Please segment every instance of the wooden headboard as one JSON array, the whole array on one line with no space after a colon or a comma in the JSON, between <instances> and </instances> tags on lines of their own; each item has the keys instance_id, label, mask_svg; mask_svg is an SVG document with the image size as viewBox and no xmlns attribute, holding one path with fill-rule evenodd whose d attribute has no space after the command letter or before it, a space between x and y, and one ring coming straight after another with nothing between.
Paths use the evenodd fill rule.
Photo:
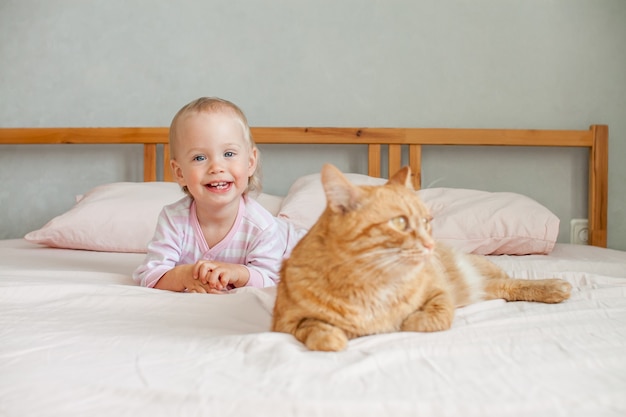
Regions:
<instances>
[{"instance_id":1,"label":"wooden headboard","mask_svg":"<svg viewBox=\"0 0 626 417\"><path fill-rule=\"evenodd\" d=\"M574 147L589 148L589 181L588 200L589 244L606 248L607 240L608 161L608 125L593 125L587 130L534 130L512 129L461 129L439 128L310 128L288 127L252 127L253 137L258 144L364 144L368 146L368 173L372 176L387 176L400 168L402 163L402 146L406 145L415 188L421 188L421 162L422 146L429 145ZM0 128L0 144L142 144L144 148L144 181L153 181L157 180L157 146L162 145L164 181L172 180L169 165L168 127L102 127L98 128ZM382 147L387 147L388 163L388 172L382 172Z\"/></svg>"}]
</instances>

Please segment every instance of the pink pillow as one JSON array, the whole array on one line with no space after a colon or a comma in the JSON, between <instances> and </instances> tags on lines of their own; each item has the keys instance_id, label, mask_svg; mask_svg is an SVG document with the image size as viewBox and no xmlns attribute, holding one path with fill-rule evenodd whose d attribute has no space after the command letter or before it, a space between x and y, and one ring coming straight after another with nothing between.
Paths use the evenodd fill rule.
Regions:
<instances>
[{"instance_id":1,"label":"pink pillow","mask_svg":"<svg viewBox=\"0 0 626 417\"><path fill-rule=\"evenodd\" d=\"M421 189L419 195L429 208L433 217L433 235L439 241L468 253L497 255L501 254L518 255L550 253L554 247L559 233L559 218L545 207L529 197L515 193L501 192L491 192L463 189L443 188Z\"/></svg>"},{"instance_id":2,"label":"pink pillow","mask_svg":"<svg viewBox=\"0 0 626 417\"><path fill-rule=\"evenodd\" d=\"M516 255L549 253L553 248L559 233L559 219L550 210L528 197L513 193L494 193L474 190L447 188L422 189L418 193L433 214L433 235L438 240L468 253L485 254L509 254ZM293 184L283 202L278 215L304 228L310 228L325 209L326 202L319 174L313 174L300 178ZM358 174L346 174L348 179L358 185L377 185L384 184L386 180Z\"/></svg>"},{"instance_id":3,"label":"pink pillow","mask_svg":"<svg viewBox=\"0 0 626 417\"><path fill-rule=\"evenodd\" d=\"M40 229L28 233L24 238L29 241L53 247L114 252L146 252L148 242L152 239L159 214L164 206L185 197L178 184L169 182L147 182L143 183L119 182L96 187L77 199L77 204L68 211L54 218ZM257 198L262 205L276 212L281 201L280 197L261 194Z\"/></svg>"},{"instance_id":4,"label":"pink pillow","mask_svg":"<svg viewBox=\"0 0 626 417\"><path fill-rule=\"evenodd\" d=\"M282 203L278 216L286 219L298 226L303 228L308 229L312 226L324 210L326 206L326 199L321 182L319 173L299 177L292 185L289 190ZM384 185L388 180L359 174L345 173L346 178L356 185Z\"/></svg>"},{"instance_id":5,"label":"pink pillow","mask_svg":"<svg viewBox=\"0 0 626 417\"><path fill-rule=\"evenodd\" d=\"M154 233L158 216L163 206L176 201L185 195L177 183L154 182L138 183L122 182L98 186L82 196L74 207L65 213L54 218L39 230L28 233L24 238L28 241L54 247L116 252L146 252L146 246Z\"/></svg>"}]
</instances>

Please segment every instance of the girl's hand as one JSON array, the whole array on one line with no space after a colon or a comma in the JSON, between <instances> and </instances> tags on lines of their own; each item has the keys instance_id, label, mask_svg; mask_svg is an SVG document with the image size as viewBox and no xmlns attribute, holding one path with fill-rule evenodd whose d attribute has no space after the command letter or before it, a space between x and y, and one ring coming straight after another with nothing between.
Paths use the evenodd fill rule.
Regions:
<instances>
[{"instance_id":1,"label":"girl's hand","mask_svg":"<svg viewBox=\"0 0 626 417\"><path fill-rule=\"evenodd\" d=\"M235 287L241 287L247 284L249 277L249 271L244 265L202 260L201 260L194 264L193 271L193 278L199 280L203 285L208 285L210 289L215 290L219 292L228 289L229 284Z\"/></svg>"}]
</instances>

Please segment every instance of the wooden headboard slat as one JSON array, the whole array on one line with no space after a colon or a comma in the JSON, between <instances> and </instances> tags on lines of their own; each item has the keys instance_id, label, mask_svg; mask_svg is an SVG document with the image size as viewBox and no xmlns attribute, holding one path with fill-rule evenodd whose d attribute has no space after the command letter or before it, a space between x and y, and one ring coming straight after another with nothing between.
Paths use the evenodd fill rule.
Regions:
<instances>
[{"instance_id":1,"label":"wooden headboard slat","mask_svg":"<svg viewBox=\"0 0 626 417\"><path fill-rule=\"evenodd\" d=\"M594 143L589 152L589 192L588 208L589 234L588 236L589 244L596 246L606 247L607 243L607 220L608 204L608 126L604 125L596 125L591 127L594 139Z\"/></svg>"},{"instance_id":2,"label":"wooden headboard slat","mask_svg":"<svg viewBox=\"0 0 626 417\"><path fill-rule=\"evenodd\" d=\"M375 177L381 177L381 145L377 144L368 144L368 175Z\"/></svg>"},{"instance_id":3,"label":"wooden headboard slat","mask_svg":"<svg viewBox=\"0 0 626 417\"><path fill-rule=\"evenodd\" d=\"M413 187L417 190L421 189L421 145L409 145L409 165L411 168L411 172L413 184Z\"/></svg>"},{"instance_id":4,"label":"wooden headboard slat","mask_svg":"<svg viewBox=\"0 0 626 417\"><path fill-rule=\"evenodd\" d=\"M257 143L290 144L296 143L331 144L369 143L388 144L409 144L418 143L424 145L466 145L523 146L556 146L591 147L593 140L593 136L590 130L533 130L511 129L463 129L439 128L289 128L256 127L251 129Z\"/></svg>"},{"instance_id":5,"label":"wooden headboard slat","mask_svg":"<svg viewBox=\"0 0 626 417\"><path fill-rule=\"evenodd\" d=\"M368 175L381 177L381 162L382 146L388 146L388 166L390 175L400 168L402 157L402 145L408 145L408 156L416 189L421 188L421 158L423 145L518 146L584 147L589 149L589 186L588 199L589 243L598 246L607 246L608 166L608 127L604 125L593 125L587 130L547 130L491 129L427 128L354 128L342 127L336 128L314 127L255 127L250 129L257 144L359 144L368 146ZM163 147L163 177L167 182L172 180L169 164L168 127L92 127L88 128L0 128L0 145L5 144L139 144L144 146L144 180L151 181L157 180L157 167L158 145Z\"/></svg>"},{"instance_id":6,"label":"wooden headboard slat","mask_svg":"<svg viewBox=\"0 0 626 417\"><path fill-rule=\"evenodd\" d=\"M157 181L157 144L145 144L144 147L143 163L144 175L144 181Z\"/></svg>"},{"instance_id":7,"label":"wooden headboard slat","mask_svg":"<svg viewBox=\"0 0 626 417\"><path fill-rule=\"evenodd\" d=\"M402 165L402 150L401 145L394 144L388 146L388 169L387 176L388 178L396 172L401 169Z\"/></svg>"},{"instance_id":8,"label":"wooden headboard slat","mask_svg":"<svg viewBox=\"0 0 626 417\"><path fill-rule=\"evenodd\" d=\"M470 145L517 146L548 146L571 147L588 147L592 145L593 137L591 130L530 130L508 129L443 129L408 129L407 135L410 143L419 143L423 145Z\"/></svg>"},{"instance_id":9,"label":"wooden headboard slat","mask_svg":"<svg viewBox=\"0 0 626 417\"><path fill-rule=\"evenodd\" d=\"M168 143L168 128L162 127L115 127L67 128L0 128L0 144L95 144L153 144Z\"/></svg>"},{"instance_id":10,"label":"wooden headboard slat","mask_svg":"<svg viewBox=\"0 0 626 417\"><path fill-rule=\"evenodd\" d=\"M554 146L593 147L594 137L592 130L530 130L508 129L462 129L440 128L304 128L278 127L257 127L251 129L256 142L268 144L346 144L367 143L390 144L455 145L534 146ZM139 128L135 127L98 127L94 128L0 128L0 144L41 144L62 143L75 144L148 143L163 144L168 142L168 128L162 127Z\"/></svg>"},{"instance_id":11,"label":"wooden headboard slat","mask_svg":"<svg viewBox=\"0 0 626 417\"><path fill-rule=\"evenodd\" d=\"M170 162L171 156L170 151L169 144L164 144L163 147L163 180L169 182L173 182L174 180L172 172L170 166Z\"/></svg>"}]
</instances>

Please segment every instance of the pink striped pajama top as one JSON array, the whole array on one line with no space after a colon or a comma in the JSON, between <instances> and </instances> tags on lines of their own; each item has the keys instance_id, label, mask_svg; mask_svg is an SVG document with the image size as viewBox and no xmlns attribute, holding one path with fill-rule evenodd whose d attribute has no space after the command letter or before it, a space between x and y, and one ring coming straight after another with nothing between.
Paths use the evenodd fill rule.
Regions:
<instances>
[{"instance_id":1,"label":"pink striped pajama top","mask_svg":"<svg viewBox=\"0 0 626 417\"><path fill-rule=\"evenodd\" d=\"M274 216L253 199L246 197L241 198L237 217L233 226L224 239L211 248L206 243L196 215L195 201L188 196L163 208L159 216L154 236L148 246L146 258L133 274L133 278L139 285L153 287L164 274L179 264L192 264L202 259L245 265L249 269L250 277L247 286L259 287L273 286L278 283L282 260L288 256L299 239L305 234L305 230L295 228L292 224Z\"/></svg>"}]
</instances>

